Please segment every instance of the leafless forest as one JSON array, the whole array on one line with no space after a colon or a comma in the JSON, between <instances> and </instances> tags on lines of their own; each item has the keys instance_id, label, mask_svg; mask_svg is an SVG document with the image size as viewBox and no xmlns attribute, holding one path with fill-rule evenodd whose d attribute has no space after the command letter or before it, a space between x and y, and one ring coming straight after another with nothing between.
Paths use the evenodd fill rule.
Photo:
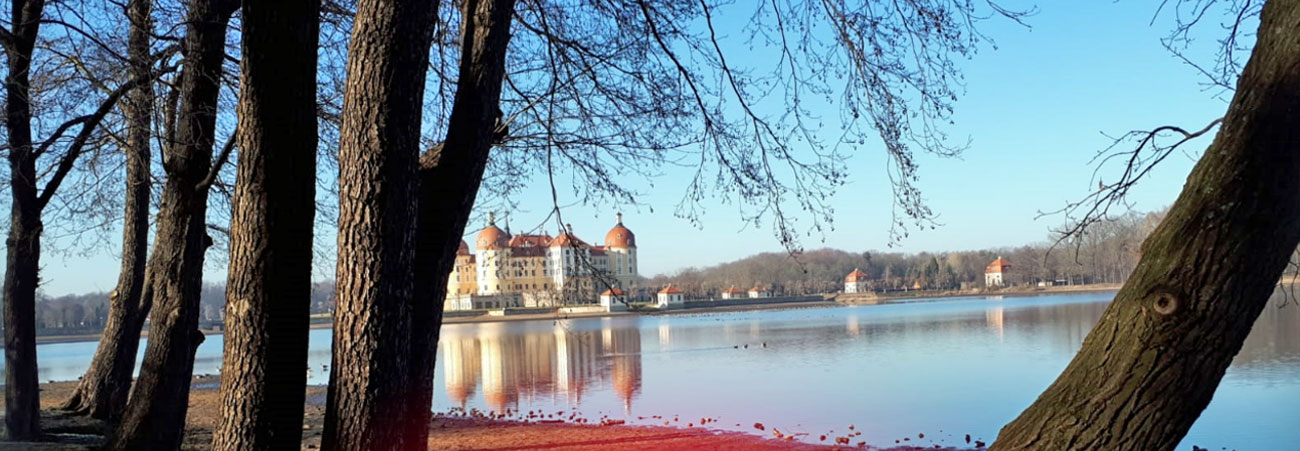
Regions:
<instances>
[{"instance_id":1,"label":"leafless forest","mask_svg":"<svg viewBox=\"0 0 1300 451\"><path fill-rule=\"evenodd\" d=\"M3 139L8 220L4 298L6 440L42 440L36 331L90 317L105 329L93 361L64 410L106 422L108 449L177 449L182 441L201 319L222 308L226 324L219 421L212 444L217 449L286 449L301 444L308 322L314 300L312 268L325 255L334 267L332 366L321 441L323 449L423 449L427 443L434 361L447 276L475 204L506 203L528 182L588 203L636 204L639 194L619 181L683 169L691 175L671 213L694 222L709 201L734 207L740 220L771 229L773 239L800 256L801 237L831 224L829 198L850 176L838 163L851 152L885 152L892 192L878 196L895 211L891 238L937 224L921 190L920 155L957 156L967 149L945 133L962 93L961 62L992 47L986 24L1025 24L1033 15L992 2L923 0L885 4L842 0L746 2L643 0L295 0L271 3L248 0L11 0L0 37L5 56ZM1029 277L1127 281L1061 378L1000 433L994 449L1167 449L1175 446L1207 404L1300 240L1300 10L1297 1L1176 1L1159 5L1179 24L1167 43L1174 51L1207 14L1223 19L1217 60L1187 61L1232 97L1222 117L1204 126L1161 126L1124 135L1101 158L1124 165L1123 176L1065 209L1071 228L1049 238L1058 251L1044 259L1041 246L1004 250ZM997 250L909 256L804 251L802 272L766 270L770 256L698 272L697 291L728 284L769 283L800 292L853 265L879 275L883 288L959 286ZM37 312L39 286L57 275L43 271L43 255L84 252L121 233L119 281L102 303ZM1206 148L1178 199L1160 219L1120 213L1128 189L1167 156L1191 146ZM227 264L223 308L203 302L205 264L212 258ZM150 334L137 377L131 377L146 317ZM749 68L736 53L756 51L771 55ZM547 221L565 224L557 194ZM316 239L327 226L337 239Z\"/></svg>"}]
</instances>

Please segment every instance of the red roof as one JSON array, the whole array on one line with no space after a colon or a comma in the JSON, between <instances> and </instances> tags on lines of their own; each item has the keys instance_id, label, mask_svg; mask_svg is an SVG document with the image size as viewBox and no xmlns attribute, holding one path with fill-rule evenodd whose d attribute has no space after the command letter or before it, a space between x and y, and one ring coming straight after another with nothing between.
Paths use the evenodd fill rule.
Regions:
<instances>
[{"instance_id":1,"label":"red roof","mask_svg":"<svg viewBox=\"0 0 1300 451\"><path fill-rule=\"evenodd\" d=\"M986 267L986 274L1001 273L1005 272L1013 267L1010 262L1000 257L999 257L991 263Z\"/></svg>"},{"instance_id":2,"label":"red roof","mask_svg":"<svg viewBox=\"0 0 1300 451\"><path fill-rule=\"evenodd\" d=\"M738 288L737 289L734 285L722 293L727 294L745 294L745 291Z\"/></svg>"},{"instance_id":3,"label":"red roof","mask_svg":"<svg viewBox=\"0 0 1300 451\"><path fill-rule=\"evenodd\" d=\"M523 247L512 247L511 254L512 257L538 257L545 256L546 248L542 247L528 246Z\"/></svg>"},{"instance_id":4,"label":"red roof","mask_svg":"<svg viewBox=\"0 0 1300 451\"><path fill-rule=\"evenodd\" d=\"M508 245L511 247L533 247L531 246L543 247L547 246L553 238L547 234L537 235L521 234L510 238Z\"/></svg>"},{"instance_id":5,"label":"red roof","mask_svg":"<svg viewBox=\"0 0 1300 451\"><path fill-rule=\"evenodd\" d=\"M620 222L608 232L605 238L606 245L610 247L621 248L636 248L635 235Z\"/></svg>"},{"instance_id":6,"label":"red roof","mask_svg":"<svg viewBox=\"0 0 1300 451\"><path fill-rule=\"evenodd\" d=\"M845 281L850 283L868 281L870 277L864 272L859 269L855 268L856 269L845 277Z\"/></svg>"},{"instance_id":7,"label":"red roof","mask_svg":"<svg viewBox=\"0 0 1300 451\"><path fill-rule=\"evenodd\" d=\"M462 256L466 256L470 255L469 249L467 243L462 239L459 244L457 251L457 255Z\"/></svg>"},{"instance_id":8,"label":"red roof","mask_svg":"<svg viewBox=\"0 0 1300 451\"><path fill-rule=\"evenodd\" d=\"M668 285L657 293L664 294L681 294L684 292L671 284Z\"/></svg>"},{"instance_id":9,"label":"red roof","mask_svg":"<svg viewBox=\"0 0 1300 451\"><path fill-rule=\"evenodd\" d=\"M768 290L764 288L760 288L756 286L750 289L749 292L756 293L768 291Z\"/></svg>"},{"instance_id":10,"label":"red roof","mask_svg":"<svg viewBox=\"0 0 1300 451\"><path fill-rule=\"evenodd\" d=\"M549 244L550 247L588 247L589 245L571 233L562 233L562 234L553 239Z\"/></svg>"},{"instance_id":11,"label":"red roof","mask_svg":"<svg viewBox=\"0 0 1300 451\"><path fill-rule=\"evenodd\" d=\"M626 294L625 292L617 287L611 287L611 288L602 293L601 296L625 296Z\"/></svg>"},{"instance_id":12,"label":"red roof","mask_svg":"<svg viewBox=\"0 0 1300 451\"><path fill-rule=\"evenodd\" d=\"M635 235L622 224L622 213L616 213L616 225L609 231L605 237L606 246L614 248L636 248Z\"/></svg>"},{"instance_id":13,"label":"red roof","mask_svg":"<svg viewBox=\"0 0 1300 451\"><path fill-rule=\"evenodd\" d=\"M476 249L480 250L489 249L497 249L504 248L508 246L509 235L494 225L490 225L479 232L476 242Z\"/></svg>"}]
</instances>

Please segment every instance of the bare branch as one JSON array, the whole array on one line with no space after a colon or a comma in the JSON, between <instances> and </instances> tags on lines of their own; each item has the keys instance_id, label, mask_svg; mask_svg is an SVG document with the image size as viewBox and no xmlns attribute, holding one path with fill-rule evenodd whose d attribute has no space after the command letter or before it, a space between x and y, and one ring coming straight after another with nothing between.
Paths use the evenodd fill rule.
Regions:
<instances>
[{"instance_id":1,"label":"bare branch","mask_svg":"<svg viewBox=\"0 0 1300 451\"><path fill-rule=\"evenodd\" d=\"M234 148L237 139L238 129L231 132L231 133L211 167L205 178L196 186L196 190L201 191L207 190L218 179L220 172L227 161Z\"/></svg>"}]
</instances>

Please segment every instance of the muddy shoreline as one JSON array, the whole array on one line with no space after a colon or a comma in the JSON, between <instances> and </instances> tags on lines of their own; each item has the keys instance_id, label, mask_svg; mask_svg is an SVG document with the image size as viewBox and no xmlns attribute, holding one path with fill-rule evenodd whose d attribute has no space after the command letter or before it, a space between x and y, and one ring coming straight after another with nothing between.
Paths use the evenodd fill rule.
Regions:
<instances>
[{"instance_id":1,"label":"muddy shoreline","mask_svg":"<svg viewBox=\"0 0 1300 451\"><path fill-rule=\"evenodd\" d=\"M607 418L584 418L574 415L510 412L509 416L474 411L436 414L431 422L428 449L449 450L558 449L594 450L599 449L637 449L796 450L883 449L864 446L861 436L845 430L841 436L827 436L822 443L807 443L810 438L785 435L775 429L765 428L759 435L713 429L696 421L674 418L675 422L664 426L630 425ZM108 428L101 422L55 410L75 389L75 382L55 382L41 385L42 424L47 436L42 442L0 442L0 449L33 450L95 450L102 447ZM219 404L218 395L219 377L203 376L193 379L182 450L205 451L211 449L212 434L218 418ZM301 450L319 450L324 413L325 386L308 386ZM918 443L910 446L904 444L888 450L957 450L952 447Z\"/></svg>"}]
</instances>

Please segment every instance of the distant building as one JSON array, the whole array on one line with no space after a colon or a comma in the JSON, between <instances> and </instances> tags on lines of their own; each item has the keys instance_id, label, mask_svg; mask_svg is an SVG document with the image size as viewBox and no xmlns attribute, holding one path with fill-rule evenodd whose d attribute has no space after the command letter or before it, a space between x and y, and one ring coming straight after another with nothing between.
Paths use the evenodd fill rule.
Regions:
<instances>
[{"instance_id":1,"label":"distant building","mask_svg":"<svg viewBox=\"0 0 1300 451\"><path fill-rule=\"evenodd\" d=\"M448 281L447 294L452 296L457 295L466 295L475 294L477 289L475 263L475 256L470 253L467 243L462 239L458 248L452 273Z\"/></svg>"},{"instance_id":2,"label":"distant building","mask_svg":"<svg viewBox=\"0 0 1300 451\"><path fill-rule=\"evenodd\" d=\"M753 287L748 292L748 298L768 298L772 297L772 292L765 288Z\"/></svg>"},{"instance_id":3,"label":"distant building","mask_svg":"<svg viewBox=\"0 0 1300 451\"><path fill-rule=\"evenodd\" d=\"M608 310L616 310L626 306L627 300L627 296L625 292L617 287L613 287L601 293L599 298L601 306Z\"/></svg>"},{"instance_id":4,"label":"distant building","mask_svg":"<svg viewBox=\"0 0 1300 451\"><path fill-rule=\"evenodd\" d=\"M864 293L869 291L869 285L868 287L869 278L867 274L859 269L855 268L855 270L847 275L844 280L845 284L844 293Z\"/></svg>"},{"instance_id":5,"label":"distant building","mask_svg":"<svg viewBox=\"0 0 1300 451\"><path fill-rule=\"evenodd\" d=\"M737 288L734 285L727 289L723 291L721 297L723 299L740 299L746 297L746 293L744 290Z\"/></svg>"},{"instance_id":6,"label":"distant building","mask_svg":"<svg viewBox=\"0 0 1300 451\"><path fill-rule=\"evenodd\" d=\"M616 214L616 225L605 235L605 245L588 244L574 235L571 226L567 226L555 237L545 233L512 235L507 224L505 231L496 226L494 214L489 213L487 224L477 235L474 254L470 253L467 243L462 242L457 252L455 264L448 280L448 311L484 304L472 298L503 295L522 299L524 306L532 307L593 302L597 279L624 290L634 289L637 281L637 252L635 235L622 224L622 214ZM452 297L467 297L452 302ZM495 305L504 304L498 300Z\"/></svg>"},{"instance_id":7,"label":"distant building","mask_svg":"<svg viewBox=\"0 0 1300 451\"><path fill-rule=\"evenodd\" d=\"M1009 280L1008 274L1012 268L1011 263L1000 256L986 267L985 278L986 286L991 288L1005 286Z\"/></svg>"},{"instance_id":8,"label":"distant building","mask_svg":"<svg viewBox=\"0 0 1300 451\"><path fill-rule=\"evenodd\" d=\"M684 292L670 284L657 293L657 306L661 309L676 307L681 306L684 302Z\"/></svg>"}]
</instances>

